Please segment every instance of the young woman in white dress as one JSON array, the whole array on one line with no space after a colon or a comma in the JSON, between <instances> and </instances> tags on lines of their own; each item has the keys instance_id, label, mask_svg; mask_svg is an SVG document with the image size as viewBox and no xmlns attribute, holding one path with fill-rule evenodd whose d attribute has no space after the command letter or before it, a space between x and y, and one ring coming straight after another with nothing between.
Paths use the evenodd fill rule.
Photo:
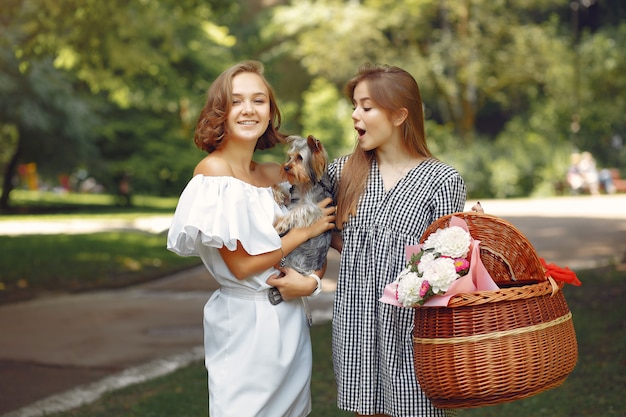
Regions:
<instances>
[{"instance_id":1,"label":"young woman in white dress","mask_svg":"<svg viewBox=\"0 0 626 417\"><path fill-rule=\"evenodd\" d=\"M204 326L205 364L208 372L209 410L211 417L299 417L308 415L311 409L310 386L312 359L309 331L301 297L311 295L319 284L313 277L304 277L292 270L283 270L276 266L283 257L308 239L334 228L334 207L324 208L325 217L310 227L292 230L281 238L272 227L275 217L284 213L275 201L270 187L281 182L280 165L276 163L258 163L253 160L254 150L271 148L285 138L279 131L281 116L271 87L263 76L263 66L257 61L244 61L224 71L209 88L207 101L199 117L194 139L197 146L209 153L198 164L190 181L181 195L168 236L168 249L183 256L199 256L220 287L207 302L204 309ZM277 304L269 302L270 287L279 288L283 301ZM328 199L320 204L325 207L332 201Z\"/></svg>"}]
</instances>

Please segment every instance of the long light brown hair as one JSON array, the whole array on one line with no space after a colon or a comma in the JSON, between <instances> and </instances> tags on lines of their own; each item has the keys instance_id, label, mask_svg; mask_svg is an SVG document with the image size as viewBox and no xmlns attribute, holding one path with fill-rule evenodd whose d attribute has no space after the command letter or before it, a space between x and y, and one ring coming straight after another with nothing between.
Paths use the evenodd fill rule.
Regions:
<instances>
[{"instance_id":1,"label":"long light brown hair","mask_svg":"<svg viewBox=\"0 0 626 417\"><path fill-rule=\"evenodd\" d=\"M279 133L282 120L280 111L277 105L274 92L271 86L264 76L264 67L262 63L257 61L243 61L222 72L211 85L207 93L207 100L199 116L194 137L194 141L197 147L209 153L219 148L223 142L226 133L225 129L229 112L232 106L233 97L232 90L232 80L236 75L247 72L256 74L261 78L267 89L270 108L270 122L267 129L257 142L255 149L261 150L270 148L284 141L285 135Z\"/></svg>"},{"instance_id":2,"label":"long light brown hair","mask_svg":"<svg viewBox=\"0 0 626 417\"><path fill-rule=\"evenodd\" d=\"M403 108L407 109L408 115L402 125L402 142L407 151L414 156L432 157L427 145L425 135L423 105L419 88L416 81L407 71L395 66L366 64L361 67L356 75L345 84L344 93L352 103L355 87L362 82L366 82L372 101L389 115ZM336 198L337 202L337 226L342 229L344 223L348 221L350 215L356 216L359 200L365 189L372 162L376 155L376 149L368 151L364 150L357 145L342 169L339 186Z\"/></svg>"}]
</instances>

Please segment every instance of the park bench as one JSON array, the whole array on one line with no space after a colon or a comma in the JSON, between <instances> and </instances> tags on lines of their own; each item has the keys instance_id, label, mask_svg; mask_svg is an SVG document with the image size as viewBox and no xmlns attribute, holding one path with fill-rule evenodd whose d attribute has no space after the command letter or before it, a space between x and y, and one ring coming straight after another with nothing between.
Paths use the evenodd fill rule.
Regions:
<instances>
[{"instance_id":1,"label":"park bench","mask_svg":"<svg viewBox=\"0 0 626 417\"><path fill-rule=\"evenodd\" d=\"M616 193L626 193L626 179L621 178L621 177L619 169L615 168L610 168L609 170L614 188Z\"/></svg>"}]
</instances>

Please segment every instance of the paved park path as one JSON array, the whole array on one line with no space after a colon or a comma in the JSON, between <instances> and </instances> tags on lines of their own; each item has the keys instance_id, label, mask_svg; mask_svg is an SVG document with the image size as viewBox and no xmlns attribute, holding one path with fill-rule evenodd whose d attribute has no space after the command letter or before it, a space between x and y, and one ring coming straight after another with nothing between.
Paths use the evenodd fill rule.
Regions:
<instances>
[{"instance_id":1,"label":"paved park path","mask_svg":"<svg viewBox=\"0 0 626 417\"><path fill-rule=\"evenodd\" d=\"M202 266L151 282L122 289L46 297L0 306L0 417L20 417L41 416L81 405L96 399L105 392L165 374L202 358L202 307L217 286ZM606 264L626 262L626 194L607 196L562 197L549 199L491 200L481 202L486 212L507 219L530 240L539 255L548 261L575 269L588 268ZM170 217L147 218L131 222L94 221L77 219L70 222L20 222L0 220L0 236L30 233L88 233L102 230L135 228L157 233L168 229ZM323 293L312 301L314 320L319 323L330 319L338 265L338 254L331 249Z\"/></svg>"}]
</instances>

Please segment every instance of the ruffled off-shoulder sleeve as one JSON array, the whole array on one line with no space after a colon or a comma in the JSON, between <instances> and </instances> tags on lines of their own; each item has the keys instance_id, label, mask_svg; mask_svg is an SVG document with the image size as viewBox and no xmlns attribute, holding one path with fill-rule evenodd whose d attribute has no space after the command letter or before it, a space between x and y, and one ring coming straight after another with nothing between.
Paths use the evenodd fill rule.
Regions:
<instances>
[{"instance_id":1,"label":"ruffled off-shoulder sleeve","mask_svg":"<svg viewBox=\"0 0 626 417\"><path fill-rule=\"evenodd\" d=\"M199 247L206 246L218 248L225 246L230 250L235 250L239 240L246 251L252 255L273 251L281 247L281 239L273 227L276 207L270 190L256 187L230 177L209 177L197 174L188 184L181 194L168 234L167 249L183 256L199 256Z\"/></svg>"}]
</instances>

